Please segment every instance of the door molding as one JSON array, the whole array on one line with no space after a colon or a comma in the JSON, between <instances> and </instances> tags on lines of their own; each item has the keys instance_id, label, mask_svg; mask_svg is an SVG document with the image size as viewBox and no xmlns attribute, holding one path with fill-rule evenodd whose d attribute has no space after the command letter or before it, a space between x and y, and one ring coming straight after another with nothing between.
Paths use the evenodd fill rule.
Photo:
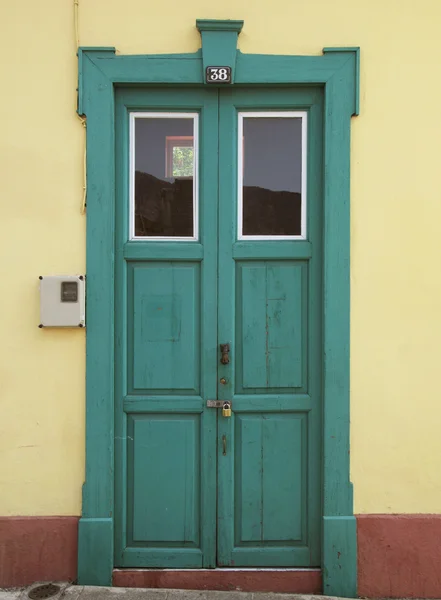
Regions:
<instances>
[{"instance_id":1,"label":"door molding","mask_svg":"<svg viewBox=\"0 0 441 600\"><path fill-rule=\"evenodd\" d=\"M323 280L324 302L323 345L323 509L322 564L324 595L357 597L357 544L349 456L350 441L349 356L350 330L350 119L359 112L359 48L325 48L321 56L246 55L235 49L244 22L200 20L196 25L202 36L202 48L193 54L124 56L116 54L115 48L85 47L79 49L78 113L87 118L87 275L88 281L86 355L86 472L79 532L78 580L80 584L111 585L113 565L114 473L114 296L115 162L114 140L115 130L114 99L115 86L128 84L205 85L205 68L209 63L231 67L233 85L290 85L313 84L324 87L324 237Z\"/></svg>"}]
</instances>

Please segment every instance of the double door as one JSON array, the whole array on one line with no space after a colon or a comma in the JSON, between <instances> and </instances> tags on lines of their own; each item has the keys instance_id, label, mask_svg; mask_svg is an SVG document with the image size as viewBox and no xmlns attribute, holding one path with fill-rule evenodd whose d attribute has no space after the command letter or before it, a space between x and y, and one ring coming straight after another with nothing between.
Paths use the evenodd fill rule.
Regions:
<instances>
[{"instance_id":1,"label":"double door","mask_svg":"<svg viewBox=\"0 0 441 600\"><path fill-rule=\"evenodd\" d=\"M115 106L117 174L115 306L115 566L148 568L279 567L318 566L320 562L321 497L322 255L322 95L319 88L207 88L199 89L150 88L117 90Z\"/></svg>"}]
</instances>

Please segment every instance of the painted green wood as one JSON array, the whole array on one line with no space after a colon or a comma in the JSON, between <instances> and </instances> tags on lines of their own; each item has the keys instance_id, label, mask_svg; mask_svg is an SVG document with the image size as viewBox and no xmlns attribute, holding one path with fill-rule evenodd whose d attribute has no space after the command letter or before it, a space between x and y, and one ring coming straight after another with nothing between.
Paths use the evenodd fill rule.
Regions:
<instances>
[{"instance_id":1,"label":"painted green wood","mask_svg":"<svg viewBox=\"0 0 441 600\"><path fill-rule=\"evenodd\" d=\"M129 509L127 539L128 546L158 547L174 548L174 552L184 552L187 547L199 548L200 544L199 536L200 508L200 415L165 414L164 413L130 415L128 419L128 440L129 490L128 505Z\"/></svg>"},{"instance_id":2,"label":"painted green wood","mask_svg":"<svg viewBox=\"0 0 441 600\"><path fill-rule=\"evenodd\" d=\"M90 116L90 105L99 100L94 97L93 89L95 82L95 75L96 77L94 58L114 55L116 50L114 47L80 47L77 54L78 58L78 94L77 111L80 116L85 115L87 110ZM108 78L106 74L101 73L101 77L103 77L104 81ZM89 100L89 106L86 105Z\"/></svg>"},{"instance_id":3,"label":"painted green wood","mask_svg":"<svg viewBox=\"0 0 441 600\"><path fill-rule=\"evenodd\" d=\"M182 392L200 394L200 295L200 264L149 261L129 266L128 313L128 366L129 374L128 393L143 393L146 389L151 393L177 394Z\"/></svg>"},{"instance_id":4,"label":"painted green wood","mask_svg":"<svg viewBox=\"0 0 441 600\"><path fill-rule=\"evenodd\" d=\"M352 61L352 53L340 54L327 54L322 57L289 56L271 55L247 55L238 51L236 66L236 76L235 83L249 85L253 84L270 85L289 85L300 83L308 85L315 84L325 85L329 78L342 69L348 61Z\"/></svg>"},{"instance_id":5,"label":"painted green wood","mask_svg":"<svg viewBox=\"0 0 441 600\"><path fill-rule=\"evenodd\" d=\"M353 115L356 116L360 114L360 47L327 47L322 49L324 54L337 53L346 55L352 51L353 55L350 59L351 64L354 71L353 75L352 88L354 95Z\"/></svg>"},{"instance_id":6,"label":"painted green wood","mask_svg":"<svg viewBox=\"0 0 441 600\"><path fill-rule=\"evenodd\" d=\"M320 485L321 491L321 501L320 506L313 486L308 488L307 503L310 510L319 512L323 515L326 510L326 499L323 489L323 445L324 425L323 414L326 398L323 393L324 364L323 347L323 333L325 325L323 309L325 292L323 282L323 271L326 260L326 249L323 242L324 202L324 189L326 178L326 167L323 160L323 147L325 131L326 109L326 91L309 108L308 123L309 127L308 144L309 159L307 172L308 190L308 238L312 240L314 252L309 261L308 278L308 339L315 341L308 344L308 353L307 362L309 366L320 362L323 376L317 380L311 371L308 372L308 391L312 401L317 395L321 396L321 419L308 419L308 457L312 464L321 463L321 471L316 476L316 485ZM311 537L320 536L321 540L321 548L315 548L311 558L315 564L321 564L323 570L322 551L323 544L322 529L322 523L318 520L312 520L307 521ZM321 314L321 319L314 318L314 314ZM314 443L317 438L321 439L321 444Z\"/></svg>"},{"instance_id":7,"label":"painted green wood","mask_svg":"<svg viewBox=\"0 0 441 600\"><path fill-rule=\"evenodd\" d=\"M255 260L244 264L236 262L237 280L237 293L236 316L237 326L236 392L240 393L264 388L268 390L290 390L303 387L303 365L305 361L304 334L303 330L306 326L306 308L302 291L303 273L303 266L298 264L281 263L276 260L261 262Z\"/></svg>"},{"instance_id":8,"label":"painted green wood","mask_svg":"<svg viewBox=\"0 0 441 600\"><path fill-rule=\"evenodd\" d=\"M170 260L175 261L187 261L185 260L201 261L204 256L204 248L202 244L191 242L181 242L162 244L155 242L150 242L132 241L124 244L123 253L124 259L135 261L139 260L142 261L149 260L166 261Z\"/></svg>"},{"instance_id":9,"label":"painted green wood","mask_svg":"<svg viewBox=\"0 0 441 600\"><path fill-rule=\"evenodd\" d=\"M270 393L260 394L250 393L252 394L234 394L234 413L262 411L269 412L277 412L292 411L307 412L311 410L313 406L311 401L311 397L307 394L299 393L288 393L274 394Z\"/></svg>"},{"instance_id":10,"label":"painted green wood","mask_svg":"<svg viewBox=\"0 0 441 600\"><path fill-rule=\"evenodd\" d=\"M243 25L243 21L239 20L221 20L199 19L196 22L196 26L201 34L202 42L202 57L203 77L205 80L205 71L208 66L227 66L231 67L232 73L232 84L234 82L236 59L237 54L236 49L238 36L242 29Z\"/></svg>"},{"instance_id":11,"label":"painted green wood","mask_svg":"<svg viewBox=\"0 0 441 600\"><path fill-rule=\"evenodd\" d=\"M252 260L258 259L263 260L271 259L284 260L311 258L312 254L312 244L307 241L301 241L299 240L294 243L291 241L279 241L257 241L235 242L233 246L233 259Z\"/></svg>"},{"instance_id":12,"label":"painted green wood","mask_svg":"<svg viewBox=\"0 0 441 600\"><path fill-rule=\"evenodd\" d=\"M133 55L124 57L111 53L110 48L107 54L84 51L87 57L102 73L110 83L128 84L133 83L176 84L180 85L203 84L202 70L202 53L198 52L192 55L154 56L150 57ZM79 102L80 108L84 100L85 92ZM125 58L119 61L118 58Z\"/></svg>"},{"instance_id":13,"label":"painted green wood","mask_svg":"<svg viewBox=\"0 0 441 600\"><path fill-rule=\"evenodd\" d=\"M116 517L114 521L114 544L113 565L118 564L118 559L121 555L121 547L126 545L127 531L127 519L119 516L128 514L127 497L127 491L124 485L127 475L128 445L130 441L127 437L128 417L119 409L119 398L126 392L128 385L126 360L128 348L128 337L125 331L127 318L127 282L123 291L119 282L127 281L128 275L127 263L123 259L123 247L120 240L128 226L128 216L121 210L120 205L126 197L129 184L129 173L120 167L121 157L116 151L117 148L125 152L129 131L126 107L117 96L115 100L115 145L114 160L118 161L118 165L115 171L115 183L116 187L115 202L115 238L114 242L115 260L115 311L114 315L115 329L115 356L118 366L114 371L115 382L114 409L114 436L115 470L113 479L114 483L114 509Z\"/></svg>"},{"instance_id":14,"label":"painted green wood","mask_svg":"<svg viewBox=\"0 0 441 600\"><path fill-rule=\"evenodd\" d=\"M87 116L88 174L87 250L88 302L86 413L86 483L83 490L83 507L79 530L79 583L104 585L111 583L114 479L113 462L114 445L116 454L115 491L120 497L119 467L124 463L126 442L121 435L125 426L124 417L113 430L113 338L119 353L124 347L124 337L113 334L113 251L123 252L114 248L115 158L113 139L113 104L115 91L121 83L203 84L202 51L190 55L116 56L112 48L81 48L79 54L78 113ZM340 48L334 53L327 47L325 56L273 56L237 54L235 83L246 84L302 85L312 83L322 86L325 92L324 122L325 148L323 171L326 175L324 200L326 216L323 253L326 258L323 287L325 301L324 324L325 353L323 398L325 415L323 429L315 430L323 439L325 493L323 498L324 526L324 544L322 562L325 593L338 596L356 597L356 541L355 520L352 516L352 491L349 479L349 326L349 191L350 115L358 113L359 50ZM204 430L200 443L210 457L201 469L208 495L215 488L209 476L214 467L210 444L215 430L209 424ZM159 548L155 556L156 566L173 566L174 554ZM142 551L127 548L127 562L142 565ZM213 503L202 503L203 520L214 523ZM206 235L216 236L215 209L210 205L213 227L207 229ZM125 533L123 527L116 531L115 547L121 547ZM311 266L318 258L321 249L315 243ZM209 179L210 192L216 194L217 182ZM204 559L203 566L214 566L214 552L209 560ZM316 286L321 283L317 269L312 268ZM204 557L209 555L207 539L203 535ZM203 328L203 339L212 338L209 329ZM309 361L319 352L309 348ZM204 297L204 318L210 304ZM312 456L318 450L311 444L308 454ZM203 555L199 549L188 549L189 553ZM312 335L320 337L320 333L313 324ZM309 178L309 186L319 185L316 180ZM120 509L125 510L124 502L119 497ZM118 187L120 193L125 183L120 180ZM217 171L213 168L210 176L217 178ZM117 278L125 274L122 266ZM228 500L229 491L225 490L224 499ZM214 277L215 268L206 277ZM307 500L313 507L314 497Z\"/></svg>"},{"instance_id":15,"label":"painted green wood","mask_svg":"<svg viewBox=\"0 0 441 600\"><path fill-rule=\"evenodd\" d=\"M113 547L113 520L111 517L107 518L92 518L82 517L79 522L78 573L79 580L98 586L107 586L111 584L111 576L113 565L113 555L111 551Z\"/></svg>"},{"instance_id":16,"label":"painted green wood","mask_svg":"<svg viewBox=\"0 0 441 600\"><path fill-rule=\"evenodd\" d=\"M196 27L201 33L206 31L209 32L221 33L226 32L234 32L238 35L242 30L244 22L243 20L238 20L228 19L224 20L218 19L196 19ZM222 40L222 35L218 35L214 38L217 39ZM204 41L202 41L202 48L204 51ZM235 46L237 43L237 39L236 37ZM220 62L215 64L221 64Z\"/></svg>"},{"instance_id":17,"label":"painted green wood","mask_svg":"<svg viewBox=\"0 0 441 600\"><path fill-rule=\"evenodd\" d=\"M350 115L356 111L353 94L355 70L353 63L348 61L344 69L330 79L326 85L325 160L327 177L325 181L324 198L324 245L325 251L324 274L324 413L324 464L323 475L324 497L324 517L331 517L330 521L324 521L323 534L323 576L324 592L328 594L337 592L351 596L356 594L356 530L353 512L352 484L349 479L350 423L349 370L350 308L350 177L350 152L335 152L335 147L350 148ZM332 198L340 197L337 204L332 204ZM341 520L334 517L347 517Z\"/></svg>"},{"instance_id":18,"label":"painted green wood","mask_svg":"<svg viewBox=\"0 0 441 600\"><path fill-rule=\"evenodd\" d=\"M219 418L218 437L226 436L228 452L218 458L219 485L218 494L218 558L220 566L251 567L318 566L320 562L321 540L321 416L322 412L321 381L322 369L321 346L322 292L320 280L322 259L321 246L322 191L321 187L322 95L319 89L303 89L243 90L233 88L221 91L220 102L219 299L218 319L219 341L231 343L231 363L226 366L219 366L219 375L228 381L218 389L219 398L233 401L232 419ZM271 242L268 251L263 241L240 242L240 260L235 257L236 239L237 208L235 200L236 181L237 109L309 109L309 175L317 180L308 193L308 246L303 245L299 251L303 256L307 248L309 260L286 260L297 242L280 241L280 258L277 254L277 242ZM308 409L296 411L295 403L280 402L285 393L295 398L295 391L302 393L302 403L308 392ZM252 548L252 539L241 541L245 531L256 531L260 526L263 532L259 544ZM278 487L283 508L282 514L272 494L274 485ZM243 441L240 428L245 423L253 432ZM265 400L278 411L278 415L268 414ZM244 414L236 417L236 397ZM257 517L260 510L265 514L265 528ZM262 466L267 459L268 472L262 480ZM239 495L247 487L247 498L243 503ZM285 434L291 441L278 440ZM298 429L299 418L305 425ZM282 480L286 482L286 487L279 487Z\"/></svg>"},{"instance_id":19,"label":"painted green wood","mask_svg":"<svg viewBox=\"0 0 441 600\"><path fill-rule=\"evenodd\" d=\"M200 221L201 225L200 238L204 247L204 259L202 273L203 296L201 309L202 321L202 341L203 349L201 353L202 395L205 403L209 399L216 398L218 353L217 340L217 309L218 287L217 269L218 253L217 239L218 225L218 216L217 209L219 189L219 176L218 165L219 159L218 136L219 108L217 90L207 90L210 99L206 106L207 116L201 123L200 155L203 159L200 169ZM217 442L216 438L217 420L216 410L207 409L205 404L203 418L203 430L201 451L204 457L202 464L202 482L203 488L201 500L202 506L201 520L202 524L202 534L203 568L216 567L216 504L217 482L216 472L217 460Z\"/></svg>"},{"instance_id":20,"label":"painted green wood","mask_svg":"<svg viewBox=\"0 0 441 600\"><path fill-rule=\"evenodd\" d=\"M182 90L178 95L171 90L121 88L117 93L116 113L117 155L116 305L115 322L116 331L115 444L116 457L115 486L115 565L122 567L166 567L195 568L215 566L216 496L216 411L206 409L206 400L215 398L217 351L216 347L217 183L217 152L218 102L216 90ZM200 242L128 242L128 115L133 110L157 110L159 106L177 112L200 112L200 173Z\"/></svg>"},{"instance_id":21,"label":"painted green wood","mask_svg":"<svg viewBox=\"0 0 441 600\"><path fill-rule=\"evenodd\" d=\"M163 395L159 396L150 396L134 395L124 397L122 406L123 411L130 414L155 412L166 413L170 412L193 413L203 413L204 403L202 398L198 396L185 396L176 394L172 396Z\"/></svg>"},{"instance_id":22,"label":"painted green wood","mask_svg":"<svg viewBox=\"0 0 441 600\"><path fill-rule=\"evenodd\" d=\"M104 74L98 71L88 57L82 64L82 78L87 84L82 96L82 110L87 116L87 164L89 193L87 199L87 261L86 265L88 281L86 316L87 327L86 344L86 448L85 483L83 487L82 517L79 526L78 578L83 584L110 585L113 562L113 485L114 447L113 443L114 421L113 405L114 389L113 369L114 363L114 262L114 171L112 167L114 141L113 90Z\"/></svg>"},{"instance_id":23,"label":"painted green wood","mask_svg":"<svg viewBox=\"0 0 441 600\"><path fill-rule=\"evenodd\" d=\"M323 570L324 594L329 590L333 590L338 589L342 596L351 598L357 588L357 529L356 518L353 516L324 516Z\"/></svg>"},{"instance_id":24,"label":"painted green wood","mask_svg":"<svg viewBox=\"0 0 441 600\"><path fill-rule=\"evenodd\" d=\"M301 511L304 500L302 496L306 491L307 453L305 415L292 413L288 414L249 414L237 415L235 426L235 449L237 453L237 466L235 481L235 500L236 508L235 541L236 547L247 546L249 550L259 553L261 548L272 544L287 545L286 552L290 551L289 547L306 540L306 514ZM280 464L290 465L290 469L280 468Z\"/></svg>"},{"instance_id":25,"label":"painted green wood","mask_svg":"<svg viewBox=\"0 0 441 600\"><path fill-rule=\"evenodd\" d=\"M312 84L325 85L334 74L344 68L348 60L352 65L356 62L357 49L350 48L346 51L331 53L329 48L324 56L247 55L237 51L235 78L235 84L270 84L279 85ZM204 84L202 51L191 54L126 56L114 54L114 49L109 48L105 54L103 50L95 53L86 49L84 53L111 83L136 83L176 85ZM83 107L84 91L79 99L79 106ZM353 79L351 94L354 98L354 87L356 83ZM79 89L84 90L82 84Z\"/></svg>"}]
</instances>

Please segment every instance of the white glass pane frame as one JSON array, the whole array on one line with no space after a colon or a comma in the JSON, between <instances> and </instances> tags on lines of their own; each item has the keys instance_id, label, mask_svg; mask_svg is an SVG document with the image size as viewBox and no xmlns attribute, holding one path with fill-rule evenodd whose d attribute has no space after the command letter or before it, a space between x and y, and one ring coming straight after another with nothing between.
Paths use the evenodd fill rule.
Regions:
<instances>
[{"instance_id":1,"label":"white glass pane frame","mask_svg":"<svg viewBox=\"0 0 441 600\"><path fill-rule=\"evenodd\" d=\"M238 148L237 152L238 160L237 166L238 168L237 209L238 213L237 226L237 240L303 240L307 239L307 131L307 119L308 115L307 111L242 111L238 113ZM245 144L243 138L243 118L301 118L301 157L302 161L301 168L301 231L300 235L243 235L243 169L244 171L243 156L244 148Z\"/></svg>"},{"instance_id":2,"label":"white glass pane frame","mask_svg":"<svg viewBox=\"0 0 441 600\"><path fill-rule=\"evenodd\" d=\"M129 239L132 241L168 241L172 242L185 241L199 241L199 199L198 195L199 187L199 113L191 112L138 112L132 111L129 116L129 168L130 172L129 183ZM135 131L136 119L147 119L145 118L180 119L193 119L193 150L194 154L193 169L193 236L184 237L182 236L135 236Z\"/></svg>"}]
</instances>

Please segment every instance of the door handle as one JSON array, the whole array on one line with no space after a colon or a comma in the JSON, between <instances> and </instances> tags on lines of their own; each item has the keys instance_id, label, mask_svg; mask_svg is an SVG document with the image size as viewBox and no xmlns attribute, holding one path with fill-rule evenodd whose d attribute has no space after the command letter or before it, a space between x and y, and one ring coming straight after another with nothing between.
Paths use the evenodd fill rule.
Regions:
<instances>
[{"instance_id":1,"label":"door handle","mask_svg":"<svg viewBox=\"0 0 441 600\"><path fill-rule=\"evenodd\" d=\"M220 344L221 359L220 360L221 364L225 365L229 364L230 360L229 356L230 350L230 346L227 342L227 344Z\"/></svg>"}]
</instances>

